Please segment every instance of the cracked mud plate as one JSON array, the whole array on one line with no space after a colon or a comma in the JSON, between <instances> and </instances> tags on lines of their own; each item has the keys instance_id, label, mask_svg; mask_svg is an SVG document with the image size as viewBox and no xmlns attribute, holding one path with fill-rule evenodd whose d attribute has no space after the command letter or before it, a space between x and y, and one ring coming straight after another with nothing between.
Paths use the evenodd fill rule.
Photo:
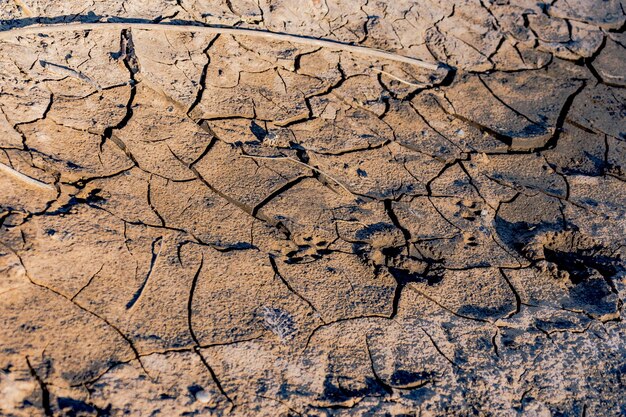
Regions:
<instances>
[{"instance_id":1,"label":"cracked mud plate","mask_svg":"<svg viewBox=\"0 0 626 417\"><path fill-rule=\"evenodd\" d=\"M0 416L42 416L625 416L626 332L622 318L626 293L626 176L625 3L617 1L463 1L389 2L321 0L143 1L96 2L88 5L62 1L0 0Z\"/></svg>"}]
</instances>

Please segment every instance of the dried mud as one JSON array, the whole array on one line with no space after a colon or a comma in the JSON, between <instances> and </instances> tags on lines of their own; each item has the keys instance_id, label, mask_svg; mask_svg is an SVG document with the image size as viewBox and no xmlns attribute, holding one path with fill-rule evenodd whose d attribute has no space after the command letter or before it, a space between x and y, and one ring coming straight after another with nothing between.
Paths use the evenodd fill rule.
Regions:
<instances>
[{"instance_id":1,"label":"dried mud","mask_svg":"<svg viewBox=\"0 0 626 417\"><path fill-rule=\"evenodd\" d=\"M316 0L146 1L77 2L48 0L0 0L0 416L620 416L626 414L626 329L622 317L626 292L626 69L625 5L624 1L558 0L547 3L499 0L427 1ZM302 36L290 42L243 31L238 34L177 30L175 25L220 26ZM423 66L367 53L376 49L434 64ZM47 32L52 25L110 23L88 30L77 27ZM335 42L321 47L311 41L318 38ZM140 24L162 25L146 31Z\"/></svg>"}]
</instances>

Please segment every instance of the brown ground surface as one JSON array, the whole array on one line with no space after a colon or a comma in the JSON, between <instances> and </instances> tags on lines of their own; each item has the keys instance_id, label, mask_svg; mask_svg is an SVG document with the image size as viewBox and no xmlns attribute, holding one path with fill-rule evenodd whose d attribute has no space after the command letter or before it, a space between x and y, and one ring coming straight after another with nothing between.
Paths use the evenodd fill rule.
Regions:
<instances>
[{"instance_id":1,"label":"brown ground surface","mask_svg":"<svg viewBox=\"0 0 626 417\"><path fill-rule=\"evenodd\" d=\"M618 416L626 414L626 328L622 319L626 289L626 67L625 3L615 0L557 0L550 2L492 0L426 1L321 0L139 1L0 0L0 29L6 31L39 24L106 21L175 24L217 24L330 39L448 65L437 71L333 48L247 36L117 28L0 36L0 416Z\"/></svg>"}]
</instances>

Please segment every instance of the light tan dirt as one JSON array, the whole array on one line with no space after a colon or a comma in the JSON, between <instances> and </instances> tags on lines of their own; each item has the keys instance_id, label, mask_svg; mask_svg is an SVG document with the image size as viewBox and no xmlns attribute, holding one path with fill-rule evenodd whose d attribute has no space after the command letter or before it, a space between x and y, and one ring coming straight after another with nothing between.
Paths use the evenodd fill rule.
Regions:
<instances>
[{"instance_id":1,"label":"light tan dirt","mask_svg":"<svg viewBox=\"0 0 626 417\"><path fill-rule=\"evenodd\" d=\"M0 416L395 416L624 416L626 412L626 329L622 319L626 289L626 65L625 8L624 1L558 0L551 2L492 0L435 1L309 0L125 0L86 2L51 0L0 0ZM195 30L180 25L211 27Z\"/></svg>"}]
</instances>

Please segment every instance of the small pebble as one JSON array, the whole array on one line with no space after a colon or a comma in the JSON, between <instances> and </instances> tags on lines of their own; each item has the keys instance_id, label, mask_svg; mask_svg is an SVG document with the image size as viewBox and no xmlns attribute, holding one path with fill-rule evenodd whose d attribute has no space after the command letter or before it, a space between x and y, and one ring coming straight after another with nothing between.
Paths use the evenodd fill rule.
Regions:
<instances>
[{"instance_id":1,"label":"small pebble","mask_svg":"<svg viewBox=\"0 0 626 417\"><path fill-rule=\"evenodd\" d=\"M212 398L211 399L211 395L207 392L203 390L199 390L195 395L195 398L200 402L204 404L206 404L210 402Z\"/></svg>"}]
</instances>

